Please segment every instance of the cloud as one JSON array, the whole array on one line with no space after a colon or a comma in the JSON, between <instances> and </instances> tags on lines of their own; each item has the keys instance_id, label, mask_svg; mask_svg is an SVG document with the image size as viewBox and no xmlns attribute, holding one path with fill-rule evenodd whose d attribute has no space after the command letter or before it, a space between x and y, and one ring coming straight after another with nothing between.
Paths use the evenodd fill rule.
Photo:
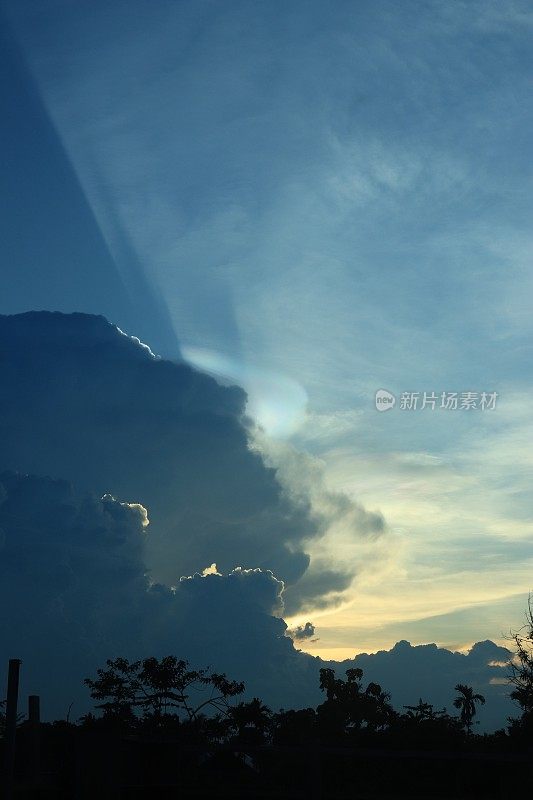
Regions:
<instances>
[{"instance_id":1,"label":"cloud","mask_svg":"<svg viewBox=\"0 0 533 800\"><path fill-rule=\"evenodd\" d=\"M355 575L350 571L331 568L318 562L317 566L312 566L304 575L299 583L286 593L285 603L286 615L291 616L300 611L332 609L341 605L346 599L345 591L350 587Z\"/></svg>"},{"instance_id":2,"label":"cloud","mask_svg":"<svg viewBox=\"0 0 533 800\"><path fill-rule=\"evenodd\" d=\"M325 595L345 589L353 576L349 565L340 570L317 553L313 564L309 548L332 528L351 527L354 536L378 536L385 526L380 514L370 514L344 496L325 490L318 466L289 448L267 455L264 441L261 450L254 439L254 426L246 416L246 395L238 386L223 386L185 363L161 360L134 337L128 337L100 316L30 313L0 318L0 337L4 388L0 395L0 468L69 479L77 489L131 500L148 509L143 524L151 523L145 558L153 581L175 586L181 575L193 575L214 561L224 574L241 565L272 571L286 586L285 600L291 613ZM300 591L296 587L309 569L310 575Z\"/></svg>"},{"instance_id":3,"label":"cloud","mask_svg":"<svg viewBox=\"0 0 533 800\"><path fill-rule=\"evenodd\" d=\"M146 528L149 524L148 514L146 508L139 503L121 503L121 506L128 508L138 513L140 517L142 527ZM112 496L105 495L104 498L105 499Z\"/></svg>"},{"instance_id":4,"label":"cloud","mask_svg":"<svg viewBox=\"0 0 533 800\"><path fill-rule=\"evenodd\" d=\"M376 559L382 564L386 559L386 549L390 536L384 517L379 511L369 511L346 494L330 489L326 479L325 465L319 459L299 451L288 443L271 439L255 430L253 441L254 448L262 454L267 464L275 468L286 495L295 504L306 507L318 533L306 542L306 547L311 555L309 566L298 582L287 587L284 593L285 613L289 617L300 611L335 608L349 599L347 591L360 573L373 570Z\"/></svg>"},{"instance_id":5,"label":"cloud","mask_svg":"<svg viewBox=\"0 0 533 800\"><path fill-rule=\"evenodd\" d=\"M312 639L315 635L315 627L312 623L308 621L303 625L299 625L291 629L287 629L287 635L291 638L296 642L308 639Z\"/></svg>"},{"instance_id":6,"label":"cloud","mask_svg":"<svg viewBox=\"0 0 533 800\"><path fill-rule=\"evenodd\" d=\"M101 498L78 496L67 482L3 472L0 476L0 528L2 532L0 551L0 637L5 655L22 658L27 680L36 691L42 686L44 707L63 713L70 700L80 696L79 682L84 669L91 668L109 653L118 652L129 646L135 634L142 642L144 613L142 601L147 583L144 558L145 534L145 509L138 504L121 503L108 495Z\"/></svg>"},{"instance_id":7,"label":"cloud","mask_svg":"<svg viewBox=\"0 0 533 800\"><path fill-rule=\"evenodd\" d=\"M264 571L259 568L249 569L237 567L224 576L219 573L205 572L191 576L182 576L175 588L175 593L178 598L186 597L191 598L193 603L200 602L208 602L212 598L219 602L225 595L232 602L271 616L279 616L283 609L282 591L284 587L283 582L277 579L270 570Z\"/></svg>"},{"instance_id":8,"label":"cloud","mask_svg":"<svg viewBox=\"0 0 533 800\"><path fill-rule=\"evenodd\" d=\"M153 580L173 584L184 574L193 574L214 561L226 572L240 563L274 570L280 578L294 584L306 570L310 561L302 542L319 534L304 501L296 505L285 495L273 469L265 467L261 455L250 451L245 392L236 387L224 387L186 364L163 361L135 339L125 335L102 318L79 314L65 315L42 312L0 318L0 336L5 388L0 397L0 428L3 440L0 468L70 479L78 489L133 499L148 509L151 526L147 557Z\"/></svg>"}]
</instances>

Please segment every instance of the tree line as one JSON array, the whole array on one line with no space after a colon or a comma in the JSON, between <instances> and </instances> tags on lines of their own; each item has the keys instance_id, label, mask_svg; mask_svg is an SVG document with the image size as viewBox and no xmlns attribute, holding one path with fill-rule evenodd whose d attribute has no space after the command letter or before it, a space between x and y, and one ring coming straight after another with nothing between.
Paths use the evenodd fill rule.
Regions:
<instances>
[{"instance_id":1,"label":"tree line","mask_svg":"<svg viewBox=\"0 0 533 800\"><path fill-rule=\"evenodd\" d=\"M362 669L352 668L340 676L331 668L320 669L318 677L322 700L316 707L272 710L258 698L244 699L245 684L210 669L198 669L174 655L131 661L125 658L110 659L85 681L95 708L75 723L63 720L32 727L30 720L18 719L16 772L19 789L33 774L33 796L43 798L43 774L55 799L129 797L127 787L134 786L132 797L168 797L166 786L178 787L183 797L249 797L260 791L264 797L337 797L357 786L370 797L412 796L415 789L428 797L448 796L459 787L464 797L489 799L510 796L510 784L529 760L533 742L533 611L529 601L525 628L512 635L516 651L509 665L509 694L517 705L517 714L499 731L489 734L476 733L476 717L486 698L464 682L455 685L452 712L421 699L398 710L393 707L390 694L378 683L365 681ZM0 703L0 751L4 745L5 712ZM517 764L509 771L509 758Z\"/></svg>"},{"instance_id":2,"label":"tree line","mask_svg":"<svg viewBox=\"0 0 533 800\"><path fill-rule=\"evenodd\" d=\"M132 733L166 733L191 741L224 742L235 740L258 744L296 744L315 739L327 742L371 742L385 745L399 739L405 744L444 744L473 739L478 708L486 699L472 687L462 683L456 684L453 704L456 714L440 709L420 698L416 704L405 706L400 712L392 707L390 694L375 682L364 684L362 669L348 669L342 678L332 669L319 669L319 684L325 698L316 708L271 710L258 697L248 701L240 699L245 689L244 684L207 669L193 669L186 660L170 655L160 659L152 657L131 662L124 658L110 659L95 677L84 680L95 703L96 713L86 714L79 722L84 727L100 727ZM515 742L533 740L533 602L529 597L524 627L511 635L516 653L509 664L510 697L516 702L519 713L508 720L506 728L477 739L502 741L506 737Z\"/></svg>"},{"instance_id":3,"label":"tree line","mask_svg":"<svg viewBox=\"0 0 533 800\"><path fill-rule=\"evenodd\" d=\"M124 733L149 735L160 734L171 735L188 742L236 742L251 744L297 745L314 740L330 743L391 743L396 737L404 743L445 744L472 736L478 706L485 703L485 698L467 684L456 684L453 705L458 712L455 716L420 699L416 705L405 706L401 713L393 708L390 695L377 683L364 684L362 669L348 669L344 678L338 677L333 669L320 669L319 684L325 699L315 708L272 711L258 697L248 701L239 699L245 688L243 683L228 679L226 675L203 669L193 669L186 661L170 655L160 659L152 657L131 662L124 658L110 659L94 678L85 679L98 714L90 713L80 719L82 727L106 729ZM518 686L513 692L517 701L522 702Z\"/></svg>"}]
</instances>

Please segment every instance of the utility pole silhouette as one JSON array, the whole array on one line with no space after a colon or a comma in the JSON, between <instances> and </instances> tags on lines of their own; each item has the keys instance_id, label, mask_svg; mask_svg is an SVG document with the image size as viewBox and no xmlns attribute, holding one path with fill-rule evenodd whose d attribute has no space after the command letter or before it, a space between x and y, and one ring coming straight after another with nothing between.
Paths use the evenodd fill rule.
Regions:
<instances>
[{"instance_id":1,"label":"utility pole silhouette","mask_svg":"<svg viewBox=\"0 0 533 800\"><path fill-rule=\"evenodd\" d=\"M10 659L9 664L7 693L6 714L5 749L5 772L4 795L5 800L12 800L14 796L15 744L16 746L16 732L19 678L21 660L17 659Z\"/></svg>"}]
</instances>

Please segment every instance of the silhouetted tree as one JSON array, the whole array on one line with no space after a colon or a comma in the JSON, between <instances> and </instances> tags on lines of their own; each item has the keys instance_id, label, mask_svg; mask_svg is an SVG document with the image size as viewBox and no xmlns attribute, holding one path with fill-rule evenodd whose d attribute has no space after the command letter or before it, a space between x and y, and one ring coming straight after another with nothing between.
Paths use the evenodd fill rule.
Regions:
<instances>
[{"instance_id":1,"label":"silhouetted tree","mask_svg":"<svg viewBox=\"0 0 533 800\"><path fill-rule=\"evenodd\" d=\"M335 672L331 669L320 669L320 689L326 693L326 701L317 708L318 719L320 727L329 735L339 735L364 728L373 731L383 729L389 724L395 713L389 703L390 695L382 690L378 684L370 683L364 690L362 684L363 670L353 668L346 671L346 681L335 677Z\"/></svg>"},{"instance_id":2,"label":"silhouetted tree","mask_svg":"<svg viewBox=\"0 0 533 800\"><path fill-rule=\"evenodd\" d=\"M432 704L419 699L418 705L404 706L406 713L398 717L395 727L396 734L400 736L404 746L408 745L425 749L448 746L453 742L458 742L463 735L462 723L457 718L448 714L445 708L436 711Z\"/></svg>"},{"instance_id":3,"label":"silhouetted tree","mask_svg":"<svg viewBox=\"0 0 533 800\"><path fill-rule=\"evenodd\" d=\"M259 743L265 740L270 732L272 721L272 714L269 708L263 704L258 698L254 698L249 702L242 702L234 706L229 710L228 717L230 725L236 731L238 739L250 743Z\"/></svg>"},{"instance_id":4,"label":"silhouetted tree","mask_svg":"<svg viewBox=\"0 0 533 800\"><path fill-rule=\"evenodd\" d=\"M317 730L317 715L314 709L309 708L297 710L282 710L275 716L274 723L273 742L277 745L300 745L310 742L316 738Z\"/></svg>"},{"instance_id":5,"label":"silhouetted tree","mask_svg":"<svg viewBox=\"0 0 533 800\"><path fill-rule=\"evenodd\" d=\"M425 721L429 720L432 721L436 719L441 718L446 715L446 708L436 712L433 705L425 702L420 698L418 703L415 707L407 705L403 707L407 710L406 718L418 721Z\"/></svg>"},{"instance_id":6,"label":"silhouetted tree","mask_svg":"<svg viewBox=\"0 0 533 800\"><path fill-rule=\"evenodd\" d=\"M230 699L244 692L244 684L228 680L224 674L212 673L205 669L195 670L190 668L187 661L178 659L174 656L167 656L159 660L153 657L130 663L127 659L119 658L106 661L107 669L97 669L97 679L85 679L85 684L91 689L91 698L100 701L96 707L103 711L104 719L117 722L128 727L136 724L139 717L157 727L162 727L172 720L177 723L183 718L192 723L198 723L207 710L223 715L229 713Z\"/></svg>"},{"instance_id":7,"label":"silhouetted tree","mask_svg":"<svg viewBox=\"0 0 533 800\"><path fill-rule=\"evenodd\" d=\"M459 694L454 700L454 706L460 710L460 716L461 722L469 734L471 731L473 719L477 712L476 703L485 705L485 698L480 694L474 693L473 688L463 684L456 684L455 689Z\"/></svg>"},{"instance_id":8,"label":"silhouetted tree","mask_svg":"<svg viewBox=\"0 0 533 800\"><path fill-rule=\"evenodd\" d=\"M533 601L530 593L525 614L526 620L524 626L517 631L510 634L515 646L515 654L509 665L509 681L514 687L509 696L520 706L523 715L518 719L510 719L512 733L525 732L533 736Z\"/></svg>"}]
</instances>

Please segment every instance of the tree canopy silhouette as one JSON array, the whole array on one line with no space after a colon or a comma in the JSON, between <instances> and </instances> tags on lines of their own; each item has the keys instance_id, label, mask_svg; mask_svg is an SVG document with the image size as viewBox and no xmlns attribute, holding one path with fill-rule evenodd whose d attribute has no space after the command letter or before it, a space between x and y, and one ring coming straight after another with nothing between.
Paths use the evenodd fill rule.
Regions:
<instances>
[{"instance_id":1,"label":"tree canopy silhouette","mask_svg":"<svg viewBox=\"0 0 533 800\"><path fill-rule=\"evenodd\" d=\"M346 671L346 681L336 677L333 669L320 669L320 689L326 693L326 701L317 708L319 724L332 735L338 735L351 730L359 730L363 728L374 731L379 730L387 726L396 714L390 704L390 695L382 690L381 686L371 682L364 690L362 684L363 670L351 668Z\"/></svg>"},{"instance_id":2,"label":"tree canopy silhouette","mask_svg":"<svg viewBox=\"0 0 533 800\"><path fill-rule=\"evenodd\" d=\"M518 631L512 632L511 637L515 645L515 655L509 665L509 682L514 687L510 695L520 708L522 713L520 718L510 720L510 729L512 733L526 733L530 738L533 734L533 599L530 593L525 614L525 624Z\"/></svg>"},{"instance_id":3,"label":"tree canopy silhouette","mask_svg":"<svg viewBox=\"0 0 533 800\"><path fill-rule=\"evenodd\" d=\"M102 710L104 718L128 725L133 725L139 716L160 726L170 717L177 721L183 718L192 722L198 719L201 714L209 710L223 716L229 712L230 699L244 692L244 683L229 680L225 674L211 672L206 669L191 669L187 661L170 655L158 660L155 656L130 663L125 657L106 661L106 669L97 669L97 679L86 678L84 682L90 689L92 698L99 702L96 707Z\"/></svg>"}]
</instances>

